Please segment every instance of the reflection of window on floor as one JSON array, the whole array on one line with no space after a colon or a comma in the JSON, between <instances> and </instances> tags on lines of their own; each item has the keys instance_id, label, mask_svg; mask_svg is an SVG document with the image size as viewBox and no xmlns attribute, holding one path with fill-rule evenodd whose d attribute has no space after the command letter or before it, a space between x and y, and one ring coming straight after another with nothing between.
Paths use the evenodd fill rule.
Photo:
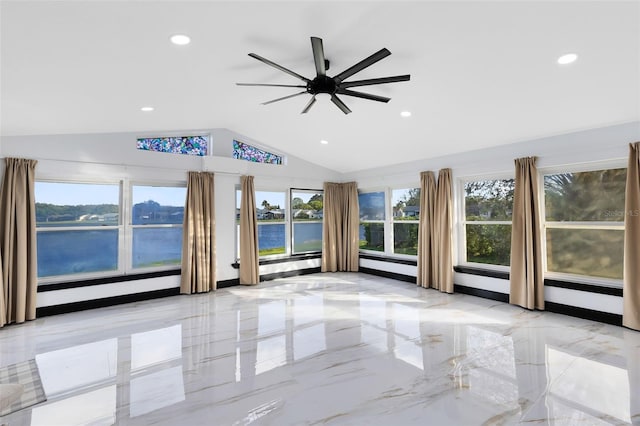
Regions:
<instances>
[{"instance_id":1,"label":"reflection of window on floor","mask_svg":"<svg viewBox=\"0 0 640 426\"><path fill-rule=\"evenodd\" d=\"M473 361L467 366L468 370L468 384L472 393L492 403L515 409L519 407L518 403L519 393L516 376L514 347L512 338L499 333L468 325L466 343L466 358Z\"/></svg>"},{"instance_id":2,"label":"reflection of window on floor","mask_svg":"<svg viewBox=\"0 0 640 426\"><path fill-rule=\"evenodd\" d=\"M564 351L547 346L547 372L550 384L549 395L546 401L550 418L569 418L577 424L606 424L600 419L607 418L607 424L624 422L631 423L630 408L630 391L627 370L622 368L573 355Z\"/></svg>"},{"instance_id":3,"label":"reflection of window on floor","mask_svg":"<svg viewBox=\"0 0 640 426\"><path fill-rule=\"evenodd\" d=\"M316 325L298 329L294 331L293 336L294 360L302 359L320 352L326 350L325 331L325 327L324 322Z\"/></svg>"},{"instance_id":4,"label":"reflection of window on floor","mask_svg":"<svg viewBox=\"0 0 640 426\"><path fill-rule=\"evenodd\" d=\"M118 424L116 401L129 401L129 416L133 417L163 408L185 400L182 366L182 325L168 327L134 334L129 337L114 338L66 348L36 355L36 360L45 392L50 402L34 408L32 412L32 424ZM130 359L131 363L117 362ZM129 390L120 395L123 389Z\"/></svg>"},{"instance_id":5,"label":"reflection of window on floor","mask_svg":"<svg viewBox=\"0 0 640 426\"><path fill-rule=\"evenodd\" d=\"M257 343L256 353L255 374L258 375L264 373L286 364L287 360L286 339L285 334L276 336L260 340Z\"/></svg>"},{"instance_id":6,"label":"reflection of window on floor","mask_svg":"<svg viewBox=\"0 0 640 426\"><path fill-rule=\"evenodd\" d=\"M285 329L286 308L285 301L275 301L259 305L258 312L258 336L261 337L272 333L283 332Z\"/></svg>"},{"instance_id":7,"label":"reflection of window on floor","mask_svg":"<svg viewBox=\"0 0 640 426\"><path fill-rule=\"evenodd\" d=\"M114 384L51 403L34 407L31 412L31 424L36 425L96 425L100 424L111 425L116 424L116 400L117 396L116 385Z\"/></svg>"}]
</instances>

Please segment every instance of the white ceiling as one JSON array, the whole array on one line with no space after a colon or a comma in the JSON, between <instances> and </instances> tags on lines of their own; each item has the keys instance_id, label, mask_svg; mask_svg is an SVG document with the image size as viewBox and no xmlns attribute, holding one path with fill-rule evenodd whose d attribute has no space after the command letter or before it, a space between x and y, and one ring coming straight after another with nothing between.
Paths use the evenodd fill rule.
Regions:
<instances>
[{"instance_id":1,"label":"white ceiling","mask_svg":"<svg viewBox=\"0 0 640 426\"><path fill-rule=\"evenodd\" d=\"M505 2L361 1L232 2L210 1L5 1L1 2L1 130L3 135L170 131L227 128L256 140L278 152L293 155L340 172L351 172L640 119L640 3L636 1ZM299 84L297 80L246 55L252 51L310 78L315 74L309 36L323 37L325 54L331 62L331 76L386 46L393 54L354 76L352 80L411 73L411 81L357 89L393 98L388 104L342 96L353 112L346 116L331 103L317 103L308 114L300 115L309 94L264 106L259 103L295 92L300 89L235 86L236 82ZM190 35L193 43L182 48L168 43L169 36L178 32ZM580 54L576 64L559 66L555 59L567 51ZM145 104L156 107L152 114L139 111ZM399 116L404 109L412 112L410 119Z\"/></svg>"}]
</instances>

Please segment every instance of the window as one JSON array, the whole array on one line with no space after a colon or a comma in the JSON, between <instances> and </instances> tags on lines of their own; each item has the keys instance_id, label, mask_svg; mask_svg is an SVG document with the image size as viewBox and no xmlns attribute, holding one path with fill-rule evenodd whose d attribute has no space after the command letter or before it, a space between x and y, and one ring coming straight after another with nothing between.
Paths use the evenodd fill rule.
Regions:
<instances>
[{"instance_id":1,"label":"window","mask_svg":"<svg viewBox=\"0 0 640 426\"><path fill-rule=\"evenodd\" d=\"M209 143L209 136L181 136L179 137L137 138L137 149L168 153L174 153L188 155L206 156Z\"/></svg>"},{"instance_id":2,"label":"window","mask_svg":"<svg viewBox=\"0 0 640 426\"><path fill-rule=\"evenodd\" d=\"M319 190L311 190L291 189L291 204L292 232L292 253L296 254L312 252L320 252L322 249L322 236L323 230L322 226L323 216L323 191Z\"/></svg>"},{"instance_id":3,"label":"window","mask_svg":"<svg viewBox=\"0 0 640 426\"><path fill-rule=\"evenodd\" d=\"M116 183L108 184L45 182L35 182L37 249L37 278L45 278L66 275L84 275L119 270L119 246L122 233L120 218L120 185Z\"/></svg>"},{"instance_id":4,"label":"window","mask_svg":"<svg viewBox=\"0 0 640 426\"><path fill-rule=\"evenodd\" d=\"M285 192L256 191L255 195L256 205L256 211L258 226L258 240L259 256L281 255L287 253L287 247L285 197Z\"/></svg>"},{"instance_id":5,"label":"window","mask_svg":"<svg viewBox=\"0 0 640 426\"><path fill-rule=\"evenodd\" d=\"M611 169L549 174L543 176L544 192L546 247L546 270L551 273L592 277L598 279L622 280L623 268L624 216L635 212L625 212L625 200L626 168Z\"/></svg>"},{"instance_id":6,"label":"window","mask_svg":"<svg viewBox=\"0 0 640 426\"><path fill-rule=\"evenodd\" d=\"M385 205L385 191L378 192L362 192L358 195L360 219L360 250L369 250L381 252L385 252Z\"/></svg>"},{"instance_id":7,"label":"window","mask_svg":"<svg viewBox=\"0 0 640 426\"><path fill-rule=\"evenodd\" d=\"M489 265L510 266L511 221L515 183L513 179L502 179L500 180L477 180L464 182L464 215L463 222L465 243L460 246L466 248L462 254L466 262Z\"/></svg>"},{"instance_id":8,"label":"window","mask_svg":"<svg viewBox=\"0 0 640 426\"><path fill-rule=\"evenodd\" d=\"M417 255L418 249L418 238L420 207L420 188L409 188L405 189L392 189L392 196L393 220L393 252L397 254L413 255Z\"/></svg>"},{"instance_id":9,"label":"window","mask_svg":"<svg viewBox=\"0 0 640 426\"><path fill-rule=\"evenodd\" d=\"M186 187L175 187L140 185L132 185L131 191L132 207L131 217L132 233L131 265L133 269L166 266L179 266L181 262L182 236L182 227L186 194Z\"/></svg>"},{"instance_id":10,"label":"window","mask_svg":"<svg viewBox=\"0 0 640 426\"><path fill-rule=\"evenodd\" d=\"M77 280L144 270L159 270L179 267L181 260L182 236L182 225L186 192L186 187L115 183L91 183L38 181L35 183L38 281L44 284L70 279ZM131 207L124 210L123 205Z\"/></svg>"},{"instance_id":11,"label":"window","mask_svg":"<svg viewBox=\"0 0 640 426\"><path fill-rule=\"evenodd\" d=\"M283 156L282 156L265 151L247 144L234 140L233 143L233 159L240 159L253 162L283 165Z\"/></svg>"}]
</instances>

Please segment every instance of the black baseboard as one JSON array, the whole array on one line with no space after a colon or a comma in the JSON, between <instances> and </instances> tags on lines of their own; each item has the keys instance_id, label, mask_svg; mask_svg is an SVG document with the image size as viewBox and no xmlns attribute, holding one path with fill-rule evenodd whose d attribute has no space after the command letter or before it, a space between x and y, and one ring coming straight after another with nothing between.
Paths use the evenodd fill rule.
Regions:
<instances>
[{"instance_id":1,"label":"black baseboard","mask_svg":"<svg viewBox=\"0 0 640 426\"><path fill-rule=\"evenodd\" d=\"M141 301L177 295L179 294L179 288L172 288L139 293L103 298L51 306L41 307L36 309L36 318L54 315L92 309L100 308Z\"/></svg>"},{"instance_id":2,"label":"black baseboard","mask_svg":"<svg viewBox=\"0 0 640 426\"><path fill-rule=\"evenodd\" d=\"M288 271L269 274L265 274L260 276L261 281L267 281L276 279L281 278L285 278L302 275L306 275L316 273L321 273L321 267L314 267L312 268L308 268L297 270Z\"/></svg>"},{"instance_id":3,"label":"black baseboard","mask_svg":"<svg viewBox=\"0 0 640 426\"><path fill-rule=\"evenodd\" d=\"M358 272L365 273L371 275L394 279L411 283L416 284L416 277L408 275L401 274L385 271L364 267L360 267Z\"/></svg>"},{"instance_id":4,"label":"black baseboard","mask_svg":"<svg viewBox=\"0 0 640 426\"><path fill-rule=\"evenodd\" d=\"M622 315L593 310L584 308L571 306L552 302L545 302L545 309L546 311L594 321L620 326L622 326Z\"/></svg>"},{"instance_id":5,"label":"black baseboard","mask_svg":"<svg viewBox=\"0 0 640 426\"><path fill-rule=\"evenodd\" d=\"M239 285L239 279L237 278L235 279L231 279L227 280L217 281L216 285L217 289L226 288L235 286Z\"/></svg>"},{"instance_id":6,"label":"black baseboard","mask_svg":"<svg viewBox=\"0 0 640 426\"><path fill-rule=\"evenodd\" d=\"M457 293L465 294L483 298L508 303L509 301L509 295L504 293L497 292L481 289L474 288L456 284L454 284L454 292Z\"/></svg>"}]
</instances>

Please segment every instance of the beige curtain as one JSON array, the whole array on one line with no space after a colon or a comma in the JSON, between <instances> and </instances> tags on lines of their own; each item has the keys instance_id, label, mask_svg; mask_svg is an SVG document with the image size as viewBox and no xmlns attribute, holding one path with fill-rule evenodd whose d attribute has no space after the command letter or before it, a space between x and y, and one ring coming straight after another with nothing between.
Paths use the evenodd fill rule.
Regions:
<instances>
[{"instance_id":1,"label":"beige curtain","mask_svg":"<svg viewBox=\"0 0 640 426\"><path fill-rule=\"evenodd\" d=\"M542 259L540 218L538 202L538 179L535 157L515 159L515 188L512 223L510 282L510 303L518 305L528 309L544 309L544 293Z\"/></svg>"},{"instance_id":2,"label":"beige curtain","mask_svg":"<svg viewBox=\"0 0 640 426\"><path fill-rule=\"evenodd\" d=\"M417 284L426 288L434 286L435 281L434 276L435 271L433 261L434 250L433 247L433 237L435 229L434 214L435 216L434 207L436 188L434 172L426 171L420 174L421 180L420 209L418 243L418 247Z\"/></svg>"},{"instance_id":3,"label":"beige curtain","mask_svg":"<svg viewBox=\"0 0 640 426\"><path fill-rule=\"evenodd\" d=\"M240 219L240 259L239 282L243 285L257 285L260 279L259 274L259 256L258 245L257 222L254 183L254 176L241 176L241 196Z\"/></svg>"},{"instance_id":4,"label":"beige curtain","mask_svg":"<svg viewBox=\"0 0 640 426\"><path fill-rule=\"evenodd\" d=\"M208 292L216 289L215 252L215 221L214 198L214 174L207 172L188 172L187 198L184 213L181 281L180 293L185 294Z\"/></svg>"},{"instance_id":5,"label":"beige curtain","mask_svg":"<svg viewBox=\"0 0 640 426\"><path fill-rule=\"evenodd\" d=\"M453 274L452 231L452 188L451 169L446 168L439 171L435 197L434 218L435 224L432 247L433 248L434 284L434 288L447 293L453 293L454 289Z\"/></svg>"},{"instance_id":6,"label":"beige curtain","mask_svg":"<svg viewBox=\"0 0 640 426\"><path fill-rule=\"evenodd\" d=\"M356 182L342 183L333 183L325 182L323 199L324 203L323 238L322 262L321 267L322 272L352 271L357 273L359 266L359 212L357 186Z\"/></svg>"},{"instance_id":7,"label":"beige curtain","mask_svg":"<svg viewBox=\"0 0 640 426\"><path fill-rule=\"evenodd\" d=\"M630 144L627 174L625 201L625 212L624 265L623 304L623 325L632 329L640 330L640 204L640 142Z\"/></svg>"},{"instance_id":8,"label":"beige curtain","mask_svg":"<svg viewBox=\"0 0 640 426\"><path fill-rule=\"evenodd\" d=\"M37 268L35 203L34 189L36 160L6 158L4 175L0 197L0 255L2 272L0 276L0 326L10 323L20 323L36 318Z\"/></svg>"}]
</instances>

